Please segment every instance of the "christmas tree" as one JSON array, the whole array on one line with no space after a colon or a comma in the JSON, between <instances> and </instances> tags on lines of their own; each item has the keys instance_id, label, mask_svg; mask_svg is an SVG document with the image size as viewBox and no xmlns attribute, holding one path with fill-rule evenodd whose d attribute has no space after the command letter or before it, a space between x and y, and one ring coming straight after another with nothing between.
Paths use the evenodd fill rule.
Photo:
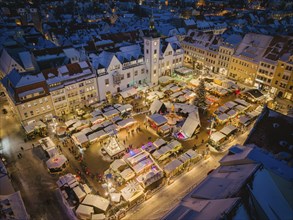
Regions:
<instances>
[{"instance_id":1,"label":"christmas tree","mask_svg":"<svg viewBox=\"0 0 293 220\"><path fill-rule=\"evenodd\" d=\"M194 104L198 107L202 109L205 109L207 105L206 102L206 95L205 84L204 79L201 79L198 87L196 91L196 96Z\"/></svg>"}]
</instances>

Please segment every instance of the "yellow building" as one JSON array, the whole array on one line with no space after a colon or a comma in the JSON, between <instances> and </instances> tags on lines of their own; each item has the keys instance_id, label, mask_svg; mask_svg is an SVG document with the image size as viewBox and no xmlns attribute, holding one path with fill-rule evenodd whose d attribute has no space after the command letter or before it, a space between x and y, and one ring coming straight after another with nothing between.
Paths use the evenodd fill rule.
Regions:
<instances>
[{"instance_id":1,"label":"yellow building","mask_svg":"<svg viewBox=\"0 0 293 220\"><path fill-rule=\"evenodd\" d=\"M280 98L284 98L293 101L293 56L292 54L287 62L279 60L277 65L276 72L275 76L274 76L271 89L271 93Z\"/></svg>"},{"instance_id":2,"label":"yellow building","mask_svg":"<svg viewBox=\"0 0 293 220\"><path fill-rule=\"evenodd\" d=\"M254 85L254 83L259 63L263 56L267 48L273 37L259 34L250 33L245 35L245 36L239 45L233 56L230 64L228 76L233 79L242 83L250 85Z\"/></svg>"}]
</instances>

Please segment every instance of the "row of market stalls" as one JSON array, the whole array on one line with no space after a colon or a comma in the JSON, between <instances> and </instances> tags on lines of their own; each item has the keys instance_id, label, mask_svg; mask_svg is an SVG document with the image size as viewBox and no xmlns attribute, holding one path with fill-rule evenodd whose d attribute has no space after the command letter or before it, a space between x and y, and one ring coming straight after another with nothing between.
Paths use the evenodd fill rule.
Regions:
<instances>
[{"instance_id":1,"label":"row of market stalls","mask_svg":"<svg viewBox=\"0 0 293 220\"><path fill-rule=\"evenodd\" d=\"M43 135L47 133L47 128L46 124L41 121L34 121L28 124L23 126L23 127L25 131L26 137L29 139L34 139L36 135L45 136Z\"/></svg>"},{"instance_id":2,"label":"row of market stalls","mask_svg":"<svg viewBox=\"0 0 293 220\"><path fill-rule=\"evenodd\" d=\"M219 131L212 133L210 137L210 144L216 147L217 147L224 142L229 139L233 138L234 135L240 130L245 130L245 128L249 125L258 117L262 110L262 109L261 105L254 110L250 112L243 111L240 116L236 118L234 125L233 124L229 124L225 126ZM235 100L236 103L242 102L243 106L245 103L245 101L241 100Z\"/></svg>"},{"instance_id":3,"label":"row of market stalls","mask_svg":"<svg viewBox=\"0 0 293 220\"><path fill-rule=\"evenodd\" d=\"M235 99L234 101L230 101L219 107L218 108L214 113L214 115L218 123L221 124L225 123L231 119L235 118L236 117L241 114L244 114L251 106L250 104L245 101L241 99Z\"/></svg>"},{"instance_id":4,"label":"row of market stalls","mask_svg":"<svg viewBox=\"0 0 293 220\"><path fill-rule=\"evenodd\" d=\"M199 132L201 126L198 109L196 106L187 104L177 103L164 103L159 100L155 100L150 107L150 111L151 115L147 116L147 122L151 128L155 130L160 136L165 137L171 135L173 131L177 131L173 134L176 139L185 140L191 138L195 133ZM183 125L178 127L177 124L182 121L184 121Z\"/></svg>"},{"instance_id":5,"label":"row of market stalls","mask_svg":"<svg viewBox=\"0 0 293 220\"><path fill-rule=\"evenodd\" d=\"M63 204L67 207L68 213L79 218L79 219L83 219L102 220L106 218L105 212L107 211L110 205L110 201L98 195L93 194L92 190L90 189L88 185L84 183L84 184L80 182L78 178L74 175L70 173L66 174L66 175L59 177L58 181L56 182L58 186L58 190L62 196Z\"/></svg>"},{"instance_id":6,"label":"row of market stalls","mask_svg":"<svg viewBox=\"0 0 293 220\"><path fill-rule=\"evenodd\" d=\"M65 126L70 133L73 140L76 145L84 148L88 146L92 143L103 139L117 133L120 130L132 126L137 121L130 117L128 118L120 116L132 110L132 106L127 104L128 105L122 105L118 104L113 106L109 106L101 110L97 109L92 112L90 120L83 120L73 119L65 122Z\"/></svg>"},{"instance_id":7,"label":"row of market stalls","mask_svg":"<svg viewBox=\"0 0 293 220\"><path fill-rule=\"evenodd\" d=\"M54 174L62 172L67 166L68 165L68 161L66 157L62 154L60 154L60 153L53 141L52 141L50 137L46 137L39 140L39 144L44 152L45 152L46 156L50 158L46 161L46 163L49 173Z\"/></svg>"},{"instance_id":8,"label":"row of market stalls","mask_svg":"<svg viewBox=\"0 0 293 220\"><path fill-rule=\"evenodd\" d=\"M201 155L194 151L194 150L191 149L174 159L163 167L164 172L168 180L168 183L172 183L175 177L181 173L186 170L189 170L192 165L193 164L199 161L202 157Z\"/></svg>"}]
</instances>

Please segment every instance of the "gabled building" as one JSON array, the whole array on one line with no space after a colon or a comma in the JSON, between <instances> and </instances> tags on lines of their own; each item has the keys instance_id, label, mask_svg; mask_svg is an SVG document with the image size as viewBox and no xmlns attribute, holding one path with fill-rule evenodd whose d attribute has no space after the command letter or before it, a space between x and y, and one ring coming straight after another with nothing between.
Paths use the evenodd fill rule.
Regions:
<instances>
[{"instance_id":1,"label":"gabled building","mask_svg":"<svg viewBox=\"0 0 293 220\"><path fill-rule=\"evenodd\" d=\"M23 124L27 124L40 119L44 119L52 117L52 114L54 114L54 110L52 100L44 77L42 73L32 75L32 74L22 74L14 69L2 79L2 83L6 90L8 100L19 119Z\"/></svg>"},{"instance_id":2,"label":"gabled building","mask_svg":"<svg viewBox=\"0 0 293 220\"><path fill-rule=\"evenodd\" d=\"M47 85L51 96L54 109L57 116L61 116L75 111L76 109L85 107L98 101L98 91L97 87L96 74L92 72L92 70L88 62L84 61L81 62L70 64L56 68L44 70L42 72L46 80Z\"/></svg>"},{"instance_id":3,"label":"gabled building","mask_svg":"<svg viewBox=\"0 0 293 220\"><path fill-rule=\"evenodd\" d=\"M255 80L258 67L260 61L265 53L266 49L270 43L273 37L259 34L250 33L245 35L234 54L230 63L229 72L229 77L240 82L247 83L245 84L253 85Z\"/></svg>"},{"instance_id":4,"label":"gabled building","mask_svg":"<svg viewBox=\"0 0 293 220\"><path fill-rule=\"evenodd\" d=\"M100 100L104 100L107 96L118 93L130 87L149 83L153 86L158 84L159 77L165 75L171 75L174 69L182 66L183 58L183 51L180 46L180 44L176 37L161 39L157 34L147 34L144 38L144 45L137 44L115 48L107 51L104 51L98 55L90 55L90 59L92 60L92 65L98 77L97 81L98 81L99 96Z\"/></svg>"}]
</instances>

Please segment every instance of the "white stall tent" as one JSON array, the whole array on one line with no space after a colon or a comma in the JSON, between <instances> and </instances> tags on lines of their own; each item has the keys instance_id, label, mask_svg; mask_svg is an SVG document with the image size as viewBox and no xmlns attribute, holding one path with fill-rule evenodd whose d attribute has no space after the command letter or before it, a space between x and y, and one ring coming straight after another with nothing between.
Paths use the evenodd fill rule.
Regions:
<instances>
[{"instance_id":1,"label":"white stall tent","mask_svg":"<svg viewBox=\"0 0 293 220\"><path fill-rule=\"evenodd\" d=\"M105 214L93 214L91 220L105 220L106 218Z\"/></svg>"},{"instance_id":2,"label":"white stall tent","mask_svg":"<svg viewBox=\"0 0 293 220\"><path fill-rule=\"evenodd\" d=\"M210 136L210 140L211 140L216 143L217 143L224 139L226 136L220 132L216 132L214 133Z\"/></svg>"},{"instance_id":3,"label":"white stall tent","mask_svg":"<svg viewBox=\"0 0 293 220\"><path fill-rule=\"evenodd\" d=\"M128 168L126 169L120 173L121 176L126 182L130 180L135 177L135 174L131 168Z\"/></svg>"},{"instance_id":4,"label":"white stall tent","mask_svg":"<svg viewBox=\"0 0 293 220\"><path fill-rule=\"evenodd\" d=\"M119 128L124 128L131 125L135 124L137 121L135 119L131 118L126 118L128 119L125 119L121 121L120 120L117 124Z\"/></svg>"},{"instance_id":5,"label":"white stall tent","mask_svg":"<svg viewBox=\"0 0 293 220\"><path fill-rule=\"evenodd\" d=\"M228 125L226 126L220 130L220 132L227 136L229 135L236 130L238 130L236 129L238 128L233 125Z\"/></svg>"},{"instance_id":6,"label":"white stall tent","mask_svg":"<svg viewBox=\"0 0 293 220\"><path fill-rule=\"evenodd\" d=\"M160 110L164 104L164 103L157 99L155 100L154 100L150 107L150 110L151 114L159 113Z\"/></svg>"},{"instance_id":7,"label":"white stall tent","mask_svg":"<svg viewBox=\"0 0 293 220\"><path fill-rule=\"evenodd\" d=\"M108 209L110 202L106 199L98 195L96 195L88 194L84 199L82 202L82 204L92 206L96 208L105 212Z\"/></svg>"},{"instance_id":8,"label":"white stall tent","mask_svg":"<svg viewBox=\"0 0 293 220\"><path fill-rule=\"evenodd\" d=\"M124 98L127 98L133 96L137 94L137 89L136 89L132 87L133 88L128 88L121 92L120 91L120 95Z\"/></svg>"},{"instance_id":9,"label":"white stall tent","mask_svg":"<svg viewBox=\"0 0 293 220\"><path fill-rule=\"evenodd\" d=\"M81 219L91 219L91 215L95 212L94 211L93 207L88 206L81 204L80 204L77 209L76 212L77 217Z\"/></svg>"},{"instance_id":10,"label":"white stall tent","mask_svg":"<svg viewBox=\"0 0 293 220\"><path fill-rule=\"evenodd\" d=\"M157 149L166 144L168 143L163 139L159 138L161 139L157 139L154 143L153 141L153 144Z\"/></svg>"},{"instance_id":11,"label":"white stall tent","mask_svg":"<svg viewBox=\"0 0 293 220\"><path fill-rule=\"evenodd\" d=\"M165 165L163 169L165 172L167 176L183 164L180 160L176 159L174 159L174 160L170 162L166 165Z\"/></svg>"},{"instance_id":12,"label":"white stall tent","mask_svg":"<svg viewBox=\"0 0 293 220\"><path fill-rule=\"evenodd\" d=\"M86 196L86 194L80 186L81 185L78 185L74 187L73 190L75 194L79 200L80 203Z\"/></svg>"},{"instance_id":13,"label":"white stall tent","mask_svg":"<svg viewBox=\"0 0 293 220\"><path fill-rule=\"evenodd\" d=\"M200 128L201 124L200 125L200 120L199 116L198 111L196 111L189 113L189 114L183 125L181 130L185 135L188 138L192 137L195 131Z\"/></svg>"},{"instance_id":14,"label":"white stall tent","mask_svg":"<svg viewBox=\"0 0 293 220\"><path fill-rule=\"evenodd\" d=\"M130 104L126 104L124 105L123 105L117 108L117 110L121 113L130 112L133 108L134 107Z\"/></svg>"}]
</instances>

